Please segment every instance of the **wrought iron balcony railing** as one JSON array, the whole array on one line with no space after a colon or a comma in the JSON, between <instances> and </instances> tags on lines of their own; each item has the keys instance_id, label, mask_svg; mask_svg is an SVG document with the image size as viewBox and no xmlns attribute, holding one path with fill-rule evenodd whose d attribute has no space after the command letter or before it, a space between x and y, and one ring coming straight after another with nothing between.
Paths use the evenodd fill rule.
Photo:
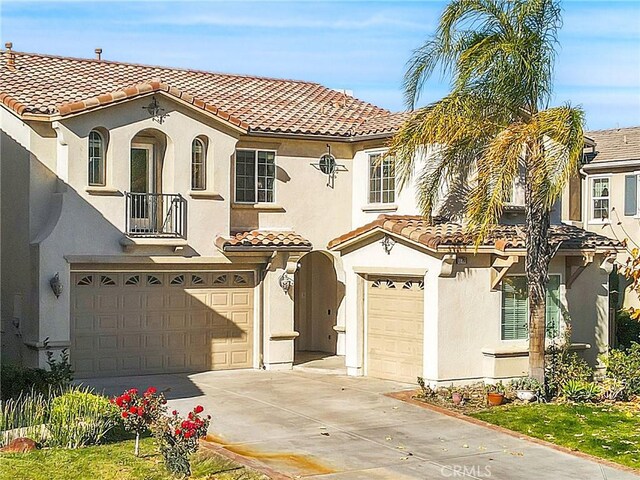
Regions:
<instances>
[{"instance_id":1,"label":"wrought iron balcony railing","mask_svg":"<svg viewBox=\"0 0 640 480\"><path fill-rule=\"evenodd\" d=\"M184 238L186 234L186 199L179 194L139 193L125 192L126 206L125 214L126 224L126 234L133 237L155 237Z\"/></svg>"}]
</instances>

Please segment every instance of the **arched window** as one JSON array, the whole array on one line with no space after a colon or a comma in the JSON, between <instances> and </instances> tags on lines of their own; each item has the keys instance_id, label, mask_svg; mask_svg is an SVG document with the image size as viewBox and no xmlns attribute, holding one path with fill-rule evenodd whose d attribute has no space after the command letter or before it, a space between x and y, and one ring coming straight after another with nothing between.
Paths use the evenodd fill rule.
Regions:
<instances>
[{"instance_id":1,"label":"arched window","mask_svg":"<svg viewBox=\"0 0 640 480\"><path fill-rule=\"evenodd\" d=\"M105 143L103 135L96 130L92 130L89 135L88 162L88 183L92 186L105 186L106 181L105 148Z\"/></svg>"},{"instance_id":2,"label":"arched window","mask_svg":"<svg viewBox=\"0 0 640 480\"><path fill-rule=\"evenodd\" d=\"M195 138L192 143L192 190L204 190L206 187L206 150L204 141L199 138Z\"/></svg>"}]
</instances>

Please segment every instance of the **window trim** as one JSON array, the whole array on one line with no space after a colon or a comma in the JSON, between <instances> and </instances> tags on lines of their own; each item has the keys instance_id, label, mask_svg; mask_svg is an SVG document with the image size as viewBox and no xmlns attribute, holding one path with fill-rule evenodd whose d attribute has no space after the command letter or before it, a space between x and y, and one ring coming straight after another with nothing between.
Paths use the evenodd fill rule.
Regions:
<instances>
[{"instance_id":1,"label":"window trim","mask_svg":"<svg viewBox=\"0 0 640 480\"><path fill-rule=\"evenodd\" d=\"M105 136L97 129L91 129L87 138L87 185L90 187L105 187L107 183L106 148L107 146ZM101 167L100 169L102 178L102 182L100 183L91 182L91 163L93 158L97 158L91 156L91 136L95 133L99 137L101 148Z\"/></svg>"},{"instance_id":2,"label":"window trim","mask_svg":"<svg viewBox=\"0 0 640 480\"><path fill-rule=\"evenodd\" d=\"M192 191L198 191L196 192L206 191L208 181L207 169L207 165L208 143L200 136L196 136L191 143L191 179L190 186ZM198 142L202 148L202 186L195 186L194 183L194 146Z\"/></svg>"},{"instance_id":3,"label":"window trim","mask_svg":"<svg viewBox=\"0 0 640 480\"><path fill-rule=\"evenodd\" d=\"M234 183L233 187L234 193L233 192L234 203L241 205L277 205L277 176L276 172L277 168L277 150L271 149L247 148L236 148L234 156L234 168L233 173ZM237 199L237 152L242 151L254 152L254 187L255 201L241 201ZM258 175L257 173L258 157L259 152L273 153L274 157L274 173L273 196L273 200L260 202L258 199Z\"/></svg>"},{"instance_id":4,"label":"window trim","mask_svg":"<svg viewBox=\"0 0 640 480\"><path fill-rule=\"evenodd\" d=\"M588 179L588 203L587 207L589 211L588 214L588 224L596 224L605 225L611 223L610 216L612 206L611 203L612 199L611 192L611 182L612 174L602 174L598 175L590 175ZM608 185L609 193L608 197L593 197L593 185L595 179L608 179ZM608 201L608 210L609 216L605 219L598 219L594 218L594 200L601 200L606 198Z\"/></svg>"},{"instance_id":5,"label":"window trim","mask_svg":"<svg viewBox=\"0 0 640 480\"><path fill-rule=\"evenodd\" d=\"M381 206L389 205L390 206L395 205L397 201L397 184L395 172L395 168L394 167L393 177L387 177L389 178L393 178L393 201L384 202L383 195L385 191L383 188L384 175L383 177L384 157L388 150L379 150L375 151L367 151L367 190L366 205ZM372 171L372 157L376 156L381 156L383 160L380 165L374 168L379 169L380 181L380 201L372 201L371 183L372 179L371 175ZM390 190L386 191L390 193Z\"/></svg>"},{"instance_id":6,"label":"window trim","mask_svg":"<svg viewBox=\"0 0 640 480\"><path fill-rule=\"evenodd\" d=\"M505 342L509 344L527 342L529 338L528 327L529 311L528 298L527 301L527 335L525 338L515 339L502 339L503 306L504 292L501 284L500 293L501 294L500 301L500 317L499 336L501 342ZM554 276L559 277L558 288L558 297L561 309L565 304L566 299L561 287L564 285L564 275L560 273L549 273L549 277ZM558 331L553 339L561 338L561 337L565 330L562 315L562 309L561 311L561 316L558 322ZM526 273L514 273L512 274L508 274L504 277L526 277ZM547 336L545 331L545 340L549 340L553 338Z\"/></svg>"}]
</instances>

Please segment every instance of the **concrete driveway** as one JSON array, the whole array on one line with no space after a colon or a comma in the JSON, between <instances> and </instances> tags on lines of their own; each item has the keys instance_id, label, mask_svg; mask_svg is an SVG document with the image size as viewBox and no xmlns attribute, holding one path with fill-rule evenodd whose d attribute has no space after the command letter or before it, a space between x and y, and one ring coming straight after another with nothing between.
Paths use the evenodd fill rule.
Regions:
<instances>
[{"instance_id":1,"label":"concrete driveway","mask_svg":"<svg viewBox=\"0 0 640 480\"><path fill-rule=\"evenodd\" d=\"M425 479L466 478L515 480L520 479L638 479L636 475L609 467L387 397L384 393L407 389L410 385L368 378L357 378L300 371L274 372L248 370L203 373L191 375L162 375L89 380L85 382L109 394L121 393L125 388L153 386L172 389L168 395L170 407L185 411L197 404L202 404L213 417L210 433L233 452L252 457L274 469L296 478L335 479Z\"/></svg>"}]
</instances>

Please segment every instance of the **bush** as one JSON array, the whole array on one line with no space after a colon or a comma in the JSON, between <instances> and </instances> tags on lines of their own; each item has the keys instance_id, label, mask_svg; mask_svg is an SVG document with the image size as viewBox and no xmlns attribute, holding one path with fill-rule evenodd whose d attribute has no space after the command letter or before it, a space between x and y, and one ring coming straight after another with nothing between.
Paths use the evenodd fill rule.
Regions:
<instances>
[{"instance_id":1,"label":"bush","mask_svg":"<svg viewBox=\"0 0 640 480\"><path fill-rule=\"evenodd\" d=\"M570 380L562 385L560 393L563 398L575 402L591 402L596 400L600 397L601 389L598 385L592 382L577 380Z\"/></svg>"},{"instance_id":2,"label":"bush","mask_svg":"<svg viewBox=\"0 0 640 480\"><path fill-rule=\"evenodd\" d=\"M543 390L542 384L535 379L531 377L524 377L512 380L509 384L510 389L515 391L519 391L526 390L533 391L537 395L541 394Z\"/></svg>"},{"instance_id":3,"label":"bush","mask_svg":"<svg viewBox=\"0 0 640 480\"><path fill-rule=\"evenodd\" d=\"M622 348L629 348L634 343L640 342L640 320L632 319L628 311L621 310L617 312L616 319L616 340L618 345Z\"/></svg>"},{"instance_id":4,"label":"bush","mask_svg":"<svg viewBox=\"0 0 640 480\"><path fill-rule=\"evenodd\" d=\"M49 370L38 368L31 368L9 364L3 364L0 370L0 400L15 399L22 394L37 392L45 396L50 396L52 392L60 392L68 388L73 380L73 371L70 364L68 350L62 349L59 359L54 358L54 354L48 348L48 338L44 342Z\"/></svg>"},{"instance_id":5,"label":"bush","mask_svg":"<svg viewBox=\"0 0 640 480\"><path fill-rule=\"evenodd\" d=\"M45 424L48 419L50 397L38 392L20 394L17 398L11 398L0 402L0 443L0 447L5 445L15 438L24 437L28 437L40 444L46 437L46 431Z\"/></svg>"},{"instance_id":6,"label":"bush","mask_svg":"<svg viewBox=\"0 0 640 480\"><path fill-rule=\"evenodd\" d=\"M624 350L612 349L607 355L600 357L606 368L606 376L623 384L625 388L625 393L629 396L640 395L640 343L633 343L628 349Z\"/></svg>"},{"instance_id":7,"label":"bush","mask_svg":"<svg viewBox=\"0 0 640 480\"><path fill-rule=\"evenodd\" d=\"M22 395L27 395L31 393L38 393L45 396L48 396L52 387L47 370L36 368L28 368L21 366L10 364L3 364L0 370L0 391L2 400L16 399Z\"/></svg>"},{"instance_id":8,"label":"bush","mask_svg":"<svg viewBox=\"0 0 640 480\"><path fill-rule=\"evenodd\" d=\"M558 395L564 385L573 380L583 382L587 382L591 380L593 375L593 370L586 361L575 353L570 351L566 348L558 348L550 350L545 367L546 390L548 398Z\"/></svg>"},{"instance_id":9,"label":"bush","mask_svg":"<svg viewBox=\"0 0 640 480\"><path fill-rule=\"evenodd\" d=\"M89 389L83 388L74 388L53 399L51 405L51 410L48 425L50 436L47 442L50 446L59 446L69 448L76 448L88 445L98 444L104 439L108 432L118 424L118 409L105 397L91 393Z\"/></svg>"}]
</instances>

